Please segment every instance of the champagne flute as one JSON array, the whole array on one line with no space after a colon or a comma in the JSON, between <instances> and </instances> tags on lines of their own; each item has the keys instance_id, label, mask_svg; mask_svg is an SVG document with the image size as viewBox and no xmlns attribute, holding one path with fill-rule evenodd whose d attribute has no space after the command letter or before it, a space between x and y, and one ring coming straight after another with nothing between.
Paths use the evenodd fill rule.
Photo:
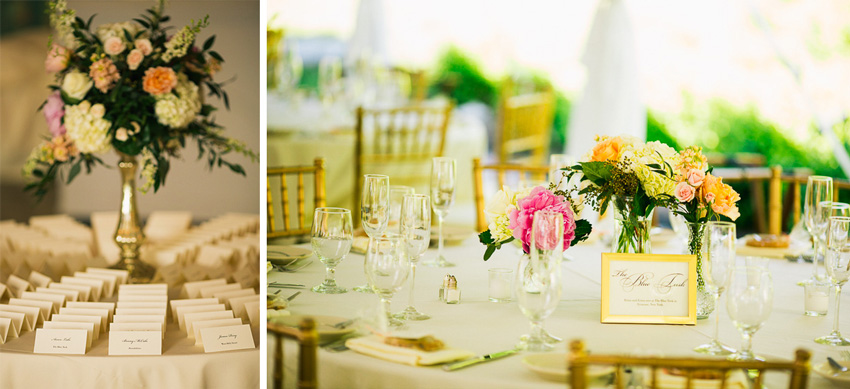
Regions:
<instances>
[{"instance_id":1,"label":"champagne flute","mask_svg":"<svg viewBox=\"0 0 850 389\"><path fill-rule=\"evenodd\" d=\"M448 213L449 209L454 202L456 186L456 160L452 158L442 157L437 157L432 160L431 182L430 187L432 208L438 219L438 249L436 258L423 264L434 267L451 267L456 265L447 261L443 253L444 238L442 229L444 220Z\"/></svg>"},{"instance_id":2,"label":"champagne flute","mask_svg":"<svg viewBox=\"0 0 850 389\"><path fill-rule=\"evenodd\" d=\"M712 221L707 224L707 252L701 266L702 277L713 296L715 307L718 305L720 296L724 291L729 279L729 273L735 262L736 232L736 225L730 222ZM710 342L696 347L694 351L704 354L713 355L728 355L734 351L719 342L718 338L720 309L715 308L715 326L714 337Z\"/></svg>"},{"instance_id":3,"label":"champagne flute","mask_svg":"<svg viewBox=\"0 0 850 389\"><path fill-rule=\"evenodd\" d=\"M335 279L335 268L350 251L353 240L353 231L351 214L350 210L342 208L323 207L315 209L311 235L311 242L314 253L326 267L326 276L323 283L312 288L312 291L317 293L338 294L348 292L345 288L337 286Z\"/></svg>"},{"instance_id":4,"label":"champagne flute","mask_svg":"<svg viewBox=\"0 0 850 389\"><path fill-rule=\"evenodd\" d=\"M372 289L380 298L379 316L382 323L385 317L389 327L401 327L404 323L390 315L390 306L392 297L404 284L410 271L410 262L402 240L398 234L384 237L377 237L370 240L366 255L365 268L365 273Z\"/></svg>"},{"instance_id":5,"label":"champagne flute","mask_svg":"<svg viewBox=\"0 0 850 389\"><path fill-rule=\"evenodd\" d=\"M387 229L389 218L389 177L385 175L367 174L364 177L360 206L361 212L361 220L363 228L370 240L381 237ZM372 288L367 284L352 288L356 291L364 293L373 293Z\"/></svg>"},{"instance_id":6,"label":"champagne flute","mask_svg":"<svg viewBox=\"0 0 850 389\"><path fill-rule=\"evenodd\" d=\"M733 268L730 277L727 298L727 311L733 323L742 335L742 345L740 351L729 356L728 360L739 361L763 361L763 359L754 355L752 351L752 337L764 324L771 313L773 304L773 290L771 274L765 269L760 267L746 266Z\"/></svg>"},{"instance_id":7,"label":"champagne flute","mask_svg":"<svg viewBox=\"0 0 850 389\"><path fill-rule=\"evenodd\" d=\"M337 95L340 87L340 82L342 74L342 64L340 58L336 57L325 57L320 60L319 64L318 83L319 95L325 109L329 109Z\"/></svg>"},{"instance_id":8,"label":"champagne flute","mask_svg":"<svg viewBox=\"0 0 850 389\"><path fill-rule=\"evenodd\" d=\"M279 64L279 72L281 82L279 86L281 92L284 96L289 95L297 89L301 79L303 71L303 60L299 53L298 45L293 41L289 40L284 42L282 60Z\"/></svg>"},{"instance_id":9,"label":"champagne flute","mask_svg":"<svg viewBox=\"0 0 850 389\"><path fill-rule=\"evenodd\" d=\"M418 194L406 194L403 200L400 219L401 237L405 246L407 255L410 261L410 283L409 302L405 310L394 316L397 318L409 320L424 320L431 319L429 315L419 312L414 306L414 291L416 268L416 263L428 248L430 241L431 215L430 200L429 195Z\"/></svg>"},{"instance_id":10,"label":"champagne flute","mask_svg":"<svg viewBox=\"0 0 850 389\"><path fill-rule=\"evenodd\" d=\"M830 218L826 242L825 268L830 282L835 288L835 303L833 329L829 335L817 338L815 342L822 344L833 346L850 346L850 339L843 337L839 331L839 319L840 297L842 287L850 278L850 239L848 239L848 232L850 232L850 217L842 216L835 216Z\"/></svg>"},{"instance_id":11,"label":"champagne flute","mask_svg":"<svg viewBox=\"0 0 850 389\"><path fill-rule=\"evenodd\" d=\"M406 195L415 193L414 188L408 186L396 185L390 185L390 201L389 220L388 224L393 233L400 233L400 218L403 200Z\"/></svg>"},{"instance_id":12,"label":"champagne flute","mask_svg":"<svg viewBox=\"0 0 850 389\"><path fill-rule=\"evenodd\" d=\"M563 215L557 212L543 211L536 211L533 220L529 255L522 256L518 266L516 286L517 298L520 309L531 322L531 334L522 336L520 346L529 351L547 351L553 349L552 338L546 336L542 321L554 311L561 297L561 258L563 250L563 240L564 228Z\"/></svg>"},{"instance_id":13,"label":"champagne flute","mask_svg":"<svg viewBox=\"0 0 850 389\"><path fill-rule=\"evenodd\" d=\"M813 272L811 278L798 282L798 285L804 285L810 283L818 283L822 278L819 269L819 255L821 243L819 237L826 228L828 221L822 218L823 213L818 211L818 207L822 202L831 200L833 196L833 183L832 178L823 176L809 176L807 182L804 213L806 226L813 239Z\"/></svg>"}]
</instances>

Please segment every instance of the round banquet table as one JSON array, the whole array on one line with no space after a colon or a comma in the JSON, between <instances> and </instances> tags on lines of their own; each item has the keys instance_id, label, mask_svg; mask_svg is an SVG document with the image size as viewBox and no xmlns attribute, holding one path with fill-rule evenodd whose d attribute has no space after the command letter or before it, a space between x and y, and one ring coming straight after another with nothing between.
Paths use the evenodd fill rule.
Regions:
<instances>
[{"instance_id":1,"label":"round banquet table","mask_svg":"<svg viewBox=\"0 0 850 389\"><path fill-rule=\"evenodd\" d=\"M451 268L433 268L417 265L415 293L417 309L432 316L429 321L407 322L408 330L432 334L454 348L470 350L477 355L511 349L521 336L529 332L529 324L515 302L495 303L488 301L488 269L499 267L514 269L519 255L516 246L505 246L486 262L481 259L485 248L473 237L469 237L461 245L446 247L446 257L459 265ZM552 351L565 355L567 341L578 338L584 339L587 348L595 353L616 353L695 357L700 355L691 351L694 347L710 340L714 327L714 314L707 320L699 320L696 326L610 324L600 324L600 253L607 250L598 244L583 243L567 251L575 260L563 262L563 294L557 309L545 322L545 329L564 340ZM390 362L350 351L335 353L320 349L318 353L319 386L326 388L513 388L521 387L563 388L565 384L545 380L526 368L521 361L527 352L448 373L437 367L416 367ZM830 333L833 320L832 303L827 317L807 317L802 314L804 293L795 283L810 274L812 266L772 258L768 265L774 280L774 308L766 324L753 336L753 348L757 355L792 360L796 348L805 348L812 352L812 365L822 364L828 355L838 359L841 349L850 351L850 347L835 348L814 343L813 338ZM352 292L336 295L323 295L306 290L288 307L291 314L328 315L350 318L377 310L377 295ZM305 284L309 287L319 284L324 278L324 266L314 256L312 264L295 273L270 272L267 280ZM341 286L349 288L366 283L363 267L364 255L350 253L337 268L336 279ZM461 304L449 305L440 302L437 297L442 278L447 273L455 275L462 294ZM719 340L734 348L739 348L741 339L726 313L724 295L721 299ZM409 291L406 286L393 298L392 309L396 313L406 306ZM839 387L812 371L809 382L809 388ZM292 371L296 347L285 347L287 380L295 379ZM768 387L784 387L787 375L772 373L768 375ZM840 325L845 334L850 334L850 308L845 302ZM655 253L680 253L681 245L653 246ZM430 249L422 258L427 261L435 256L435 249ZM269 338L270 344L268 359L271 364L273 339ZM292 294L292 290L284 289L282 295Z\"/></svg>"}]
</instances>

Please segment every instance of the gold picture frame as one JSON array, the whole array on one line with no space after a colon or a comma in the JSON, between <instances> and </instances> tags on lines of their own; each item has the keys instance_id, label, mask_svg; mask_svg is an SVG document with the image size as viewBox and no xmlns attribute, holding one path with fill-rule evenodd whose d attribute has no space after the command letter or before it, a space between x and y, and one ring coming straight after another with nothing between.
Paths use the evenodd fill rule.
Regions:
<instances>
[{"instance_id":1,"label":"gold picture frame","mask_svg":"<svg viewBox=\"0 0 850 389\"><path fill-rule=\"evenodd\" d=\"M659 324L696 325L696 299L697 279L695 255L602 253L601 280L601 323ZM646 288L639 291L654 290L668 290L667 294L675 288L687 288L687 308L683 310L681 306L682 302L659 299L652 301L642 299L632 305L633 300L615 301L620 305L627 305L627 309L619 308L612 309L611 285L613 277L622 277L618 284L625 289L623 293L631 293L625 288ZM672 272L661 277L655 277L653 272L646 271L636 276L632 273L627 274L624 270L618 269L612 275L611 263L634 263L640 269L640 263L648 264L642 268L657 269ZM657 314L669 302L675 311L688 314ZM646 309L647 314L638 314L633 311ZM681 264L686 264L687 274L681 274L685 267ZM668 264L665 270L663 264Z\"/></svg>"}]
</instances>

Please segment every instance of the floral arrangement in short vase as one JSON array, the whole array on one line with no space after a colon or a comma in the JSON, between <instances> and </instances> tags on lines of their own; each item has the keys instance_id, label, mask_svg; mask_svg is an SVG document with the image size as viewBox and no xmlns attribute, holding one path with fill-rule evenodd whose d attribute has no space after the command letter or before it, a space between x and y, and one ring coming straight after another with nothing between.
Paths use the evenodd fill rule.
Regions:
<instances>
[{"instance_id":1,"label":"floral arrangement in short vase","mask_svg":"<svg viewBox=\"0 0 850 389\"><path fill-rule=\"evenodd\" d=\"M50 138L34 149L24 168L24 175L33 179L26 188L41 197L65 167L69 167L66 178L69 183L85 168L87 172L102 161L99 155L114 149L126 160L140 156L141 176L145 181L140 190L158 189L164 184L172 158L180 156L180 151L190 142L196 143L200 158L207 157L210 168L225 166L244 176L246 171L239 165L223 158L231 152L241 153L254 161L258 157L241 142L225 137L212 115L216 108L204 102L203 87L207 88L210 96L220 97L229 110L229 100L222 84L212 79L225 60L212 47L216 36L209 37L200 47L195 45L196 35L209 23L206 17L168 35L168 28L163 25L170 17L163 14L165 1L161 0L137 18L124 22L100 25L92 29L93 16L86 21L77 16L64 0L56 0L49 4L50 22L56 33L51 39L45 65L47 72L56 74L56 84L49 87L53 91L41 108L47 121Z\"/></svg>"},{"instance_id":2,"label":"floral arrangement in short vase","mask_svg":"<svg viewBox=\"0 0 850 389\"><path fill-rule=\"evenodd\" d=\"M582 208L581 202L569 201L571 192L559 190L555 190L554 185L547 189L542 186L528 188L515 192L506 186L494 195L485 208L485 212L490 222L487 230L479 234L479 241L487 246L483 259L487 261L495 251L503 245L516 239L521 242L523 250L526 254L530 253L532 225L535 212L543 210L562 214L564 223L564 250L586 239L589 235L592 228L589 222L577 218Z\"/></svg>"}]
</instances>

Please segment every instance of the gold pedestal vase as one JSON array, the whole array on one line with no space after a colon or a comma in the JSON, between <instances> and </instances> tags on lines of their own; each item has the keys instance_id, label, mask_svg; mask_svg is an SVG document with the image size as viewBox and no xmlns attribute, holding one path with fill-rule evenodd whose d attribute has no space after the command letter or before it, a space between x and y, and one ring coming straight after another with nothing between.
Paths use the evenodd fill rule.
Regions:
<instances>
[{"instance_id":1,"label":"gold pedestal vase","mask_svg":"<svg viewBox=\"0 0 850 389\"><path fill-rule=\"evenodd\" d=\"M135 156L119 153L120 159L118 163L122 181L122 193L119 220L114 239L120 250L120 261L110 268L129 270L129 283L137 284L148 283L154 278L155 268L141 261L140 256L140 249L145 239L139 220L138 211L136 203L135 176L138 168Z\"/></svg>"}]
</instances>

